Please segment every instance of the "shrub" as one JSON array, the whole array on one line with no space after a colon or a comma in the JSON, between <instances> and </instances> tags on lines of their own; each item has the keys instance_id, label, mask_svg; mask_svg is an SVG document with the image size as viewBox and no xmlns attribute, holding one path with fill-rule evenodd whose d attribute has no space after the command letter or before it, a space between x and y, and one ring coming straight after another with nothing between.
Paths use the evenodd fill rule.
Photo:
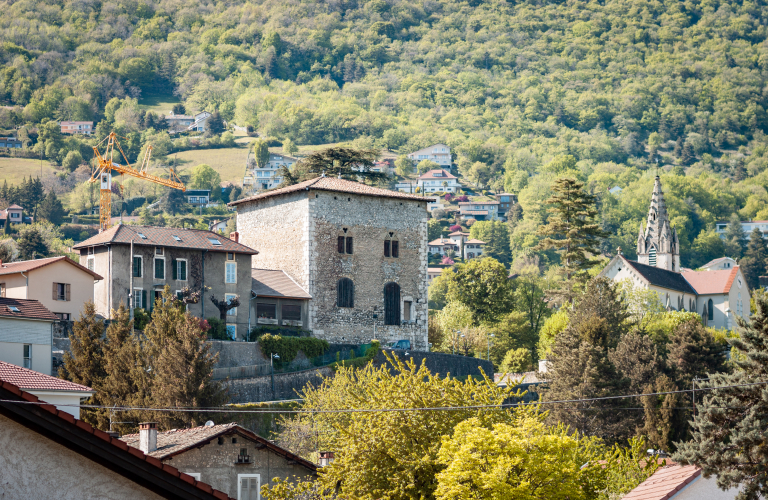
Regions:
<instances>
[{"instance_id":1,"label":"shrub","mask_svg":"<svg viewBox=\"0 0 768 500\"><path fill-rule=\"evenodd\" d=\"M451 232L461 231L461 229L462 229L460 225L455 224L455 225L450 226L450 228L449 228Z\"/></svg>"},{"instance_id":2,"label":"shrub","mask_svg":"<svg viewBox=\"0 0 768 500\"><path fill-rule=\"evenodd\" d=\"M151 317L148 312L141 308L135 308L134 311L134 328L143 331L146 326L150 321Z\"/></svg>"},{"instance_id":3,"label":"shrub","mask_svg":"<svg viewBox=\"0 0 768 500\"><path fill-rule=\"evenodd\" d=\"M307 358L310 358L322 355L329 347L328 342L322 339L302 337L289 337L278 335L264 334L259 339L259 346L262 353L268 360L271 354L277 354L279 357L279 363L289 363L294 360L299 351L303 352Z\"/></svg>"},{"instance_id":4,"label":"shrub","mask_svg":"<svg viewBox=\"0 0 768 500\"><path fill-rule=\"evenodd\" d=\"M208 338L214 340L232 340L228 334L226 327L226 323L218 318L211 317L206 320L210 327L207 332Z\"/></svg>"},{"instance_id":5,"label":"shrub","mask_svg":"<svg viewBox=\"0 0 768 500\"><path fill-rule=\"evenodd\" d=\"M468 196L464 195L460 196L456 199L460 202L468 202L469 200Z\"/></svg>"}]
</instances>

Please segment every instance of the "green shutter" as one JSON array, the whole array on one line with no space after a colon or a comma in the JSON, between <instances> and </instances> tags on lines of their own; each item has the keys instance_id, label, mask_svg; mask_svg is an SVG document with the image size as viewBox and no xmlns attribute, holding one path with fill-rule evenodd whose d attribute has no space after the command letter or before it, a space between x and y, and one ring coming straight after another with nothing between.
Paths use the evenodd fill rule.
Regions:
<instances>
[{"instance_id":1,"label":"green shutter","mask_svg":"<svg viewBox=\"0 0 768 500\"><path fill-rule=\"evenodd\" d=\"M181 266L180 271L181 269L181 275L179 279L186 281L187 277L187 268L186 270L187 261L183 260L185 261L180 261Z\"/></svg>"},{"instance_id":2,"label":"green shutter","mask_svg":"<svg viewBox=\"0 0 768 500\"><path fill-rule=\"evenodd\" d=\"M146 310L147 308L147 292L146 290L142 290L141 293L141 300L142 308Z\"/></svg>"},{"instance_id":3,"label":"green shutter","mask_svg":"<svg viewBox=\"0 0 768 500\"><path fill-rule=\"evenodd\" d=\"M171 261L172 267L172 278L173 280L177 280L178 279L177 274L177 263L176 259L172 259Z\"/></svg>"}]
</instances>

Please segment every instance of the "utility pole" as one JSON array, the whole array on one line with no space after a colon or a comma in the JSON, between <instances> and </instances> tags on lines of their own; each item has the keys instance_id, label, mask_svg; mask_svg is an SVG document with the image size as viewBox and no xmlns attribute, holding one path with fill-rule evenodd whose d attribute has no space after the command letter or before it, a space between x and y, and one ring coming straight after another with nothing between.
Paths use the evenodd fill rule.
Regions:
<instances>
[{"instance_id":1,"label":"utility pole","mask_svg":"<svg viewBox=\"0 0 768 500\"><path fill-rule=\"evenodd\" d=\"M131 261L130 270L130 288L128 296L129 298L129 313L131 322L134 318L134 278L133 280L135 272L134 269L134 250L133 246L134 244L134 240L132 237L131 241L130 252L130 263Z\"/></svg>"}]
</instances>

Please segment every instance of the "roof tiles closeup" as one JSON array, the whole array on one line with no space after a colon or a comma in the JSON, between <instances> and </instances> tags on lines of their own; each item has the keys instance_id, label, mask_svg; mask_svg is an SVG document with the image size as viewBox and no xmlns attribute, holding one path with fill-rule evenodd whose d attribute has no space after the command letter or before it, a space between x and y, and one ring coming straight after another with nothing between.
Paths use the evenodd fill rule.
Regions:
<instances>
[{"instance_id":1,"label":"roof tiles closeup","mask_svg":"<svg viewBox=\"0 0 768 500\"><path fill-rule=\"evenodd\" d=\"M325 177L318 177L294 185L265 192L253 196L230 202L228 206L235 206L243 203L304 191L314 190L345 193L368 196L410 200L414 201L425 202L436 201L431 198L378 188L357 182L337 178Z\"/></svg>"},{"instance_id":2,"label":"roof tiles closeup","mask_svg":"<svg viewBox=\"0 0 768 500\"><path fill-rule=\"evenodd\" d=\"M147 226L137 226L121 224L113 227L74 246L74 250L93 246L107 244L130 244L133 239L134 245L153 246L205 250L213 252L229 252L256 255L257 251L212 231L193 229L174 228Z\"/></svg>"},{"instance_id":3,"label":"roof tiles closeup","mask_svg":"<svg viewBox=\"0 0 768 500\"><path fill-rule=\"evenodd\" d=\"M0 361L0 381L4 381L9 382L24 390L46 390L63 391L86 392L93 392L92 388L71 382L5 362Z\"/></svg>"},{"instance_id":4,"label":"roof tiles closeup","mask_svg":"<svg viewBox=\"0 0 768 500\"><path fill-rule=\"evenodd\" d=\"M54 321L58 319L55 314L50 311L37 300L26 299L0 298L0 317L7 318L32 319L37 320L49 320Z\"/></svg>"},{"instance_id":5,"label":"roof tiles closeup","mask_svg":"<svg viewBox=\"0 0 768 500\"><path fill-rule=\"evenodd\" d=\"M689 484L698 478L701 474L701 469L692 465L680 466L682 465L669 465L660 468L650 477L622 498L622 500L670 500L680 491Z\"/></svg>"},{"instance_id":6,"label":"roof tiles closeup","mask_svg":"<svg viewBox=\"0 0 768 500\"><path fill-rule=\"evenodd\" d=\"M724 294L729 293L739 271L739 266L734 266L733 268L724 270L702 271L686 271L681 274L696 291L699 295L710 294Z\"/></svg>"}]
</instances>

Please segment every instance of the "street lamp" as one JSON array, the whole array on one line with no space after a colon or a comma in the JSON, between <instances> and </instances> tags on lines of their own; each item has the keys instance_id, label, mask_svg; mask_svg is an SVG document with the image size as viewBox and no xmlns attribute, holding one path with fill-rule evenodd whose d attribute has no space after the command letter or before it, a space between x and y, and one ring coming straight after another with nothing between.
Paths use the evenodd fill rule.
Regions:
<instances>
[{"instance_id":1,"label":"street lamp","mask_svg":"<svg viewBox=\"0 0 768 500\"><path fill-rule=\"evenodd\" d=\"M272 399L275 399L274 378L274 367L273 363L274 359L280 359L279 355L275 353L271 353L270 357L271 371L271 377L272 395Z\"/></svg>"},{"instance_id":2,"label":"street lamp","mask_svg":"<svg viewBox=\"0 0 768 500\"><path fill-rule=\"evenodd\" d=\"M488 358L487 358L490 362L490 348L492 344L492 338L496 337L495 336L494 334L490 334L488 340Z\"/></svg>"},{"instance_id":3,"label":"street lamp","mask_svg":"<svg viewBox=\"0 0 768 500\"><path fill-rule=\"evenodd\" d=\"M453 348L453 355L455 355L455 350L457 340L459 335L461 335L461 332L457 330L456 332L456 336L453 337L454 341L452 342Z\"/></svg>"}]
</instances>

